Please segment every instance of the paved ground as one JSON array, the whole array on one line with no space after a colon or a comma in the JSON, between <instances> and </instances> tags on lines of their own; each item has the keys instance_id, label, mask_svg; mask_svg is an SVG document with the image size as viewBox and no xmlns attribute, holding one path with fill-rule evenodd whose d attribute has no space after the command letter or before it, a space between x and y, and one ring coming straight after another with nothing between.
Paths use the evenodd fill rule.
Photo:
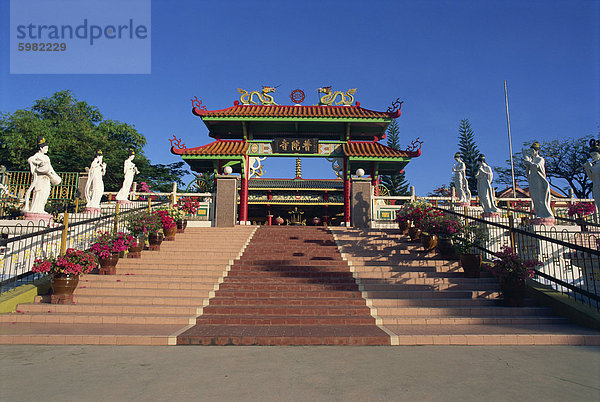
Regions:
<instances>
[{"instance_id":1,"label":"paved ground","mask_svg":"<svg viewBox=\"0 0 600 402\"><path fill-rule=\"evenodd\" d=\"M62 400L145 400L254 400L258 401L283 400L313 401L386 400L489 400L600 401L600 347L576 347L566 346L544 347L454 347L450 346L404 347L180 347L16 346L0 346L0 401Z\"/></svg>"}]
</instances>

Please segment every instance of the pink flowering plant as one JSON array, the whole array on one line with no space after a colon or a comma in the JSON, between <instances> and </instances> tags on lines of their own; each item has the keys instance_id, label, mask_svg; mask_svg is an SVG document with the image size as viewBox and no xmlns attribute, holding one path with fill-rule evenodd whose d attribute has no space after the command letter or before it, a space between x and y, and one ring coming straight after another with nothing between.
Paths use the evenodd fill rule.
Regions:
<instances>
[{"instance_id":1,"label":"pink flowering plant","mask_svg":"<svg viewBox=\"0 0 600 402\"><path fill-rule=\"evenodd\" d=\"M159 231L162 227L162 223L161 218L159 215L145 211L143 211L132 215L127 218L126 225L127 230L135 237L145 236L151 233L155 233Z\"/></svg>"},{"instance_id":2,"label":"pink flowering plant","mask_svg":"<svg viewBox=\"0 0 600 402\"><path fill-rule=\"evenodd\" d=\"M200 205L200 203L198 202L196 197L188 197L186 198L181 198L176 206L179 209L187 214L194 215L196 214Z\"/></svg>"},{"instance_id":3,"label":"pink flowering plant","mask_svg":"<svg viewBox=\"0 0 600 402\"><path fill-rule=\"evenodd\" d=\"M168 211L164 210L158 210L153 212L155 214L159 216L160 216L161 221L163 230L172 229L172 228L176 228L176 224L175 219L174 219L170 216Z\"/></svg>"},{"instance_id":4,"label":"pink flowering plant","mask_svg":"<svg viewBox=\"0 0 600 402\"><path fill-rule=\"evenodd\" d=\"M492 274L498 278L500 282L524 282L525 279L533 277L535 272L535 268L542 266L541 262L535 259L522 260L511 247L503 247L501 252L494 254L498 258L491 263L486 265L486 267Z\"/></svg>"},{"instance_id":5,"label":"pink flowering plant","mask_svg":"<svg viewBox=\"0 0 600 402\"><path fill-rule=\"evenodd\" d=\"M63 256L47 258L48 259L36 259L32 268L32 271L36 273L60 274L69 275L79 275L88 273L96 267L96 260L93 253L70 248L69 248Z\"/></svg>"},{"instance_id":6,"label":"pink flowering plant","mask_svg":"<svg viewBox=\"0 0 600 402\"><path fill-rule=\"evenodd\" d=\"M417 201L413 201L403 205L401 209L397 211L396 221L403 222L408 220L412 222L417 227L423 230L421 227L422 222L429 219L443 215L442 212L434 209L430 203Z\"/></svg>"},{"instance_id":7,"label":"pink flowering plant","mask_svg":"<svg viewBox=\"0 0 600 402\"><path fill-rule=\"evenodd\" d=\"M530 208L530 202L526 200L520 200L512 203L512 206L514 210L524 212L529 210Z\"/></svg>"},{"instance_id":8,"label":"pink flowering plant","mask_svg":"<svg viewBox=\"0 0 600 402\"><path fill-rule=\"evenodd\" d=\"M141 192L145 193L150 192L150 186L145 182L141 182L139 186L139 192Z\"/></svg>"},{"instance_id":9,"label":"pink flowering plant","mask_svg":"<svg viewBox=\"0 0 600 402\"><path fill-rule=\"evenodd\" d=\"M460 233L463 229L463 225L457 217L442 213L441 215L428 216L421 222L422 229L424 232L446 238L451 238Z\"/></svg>"},{"instance_id":10,"label":"pink flowering plant","mask_svg":"<svg viewBox=\"0 0 600 402\"><path fill-rule=\"evenodd\" d=\"M126 251L131 246L137 243L136 239L130 234L119 232L115 235L114 235L109 232L101 232L96 242L91 246L90 250L99 258L108 258L111 254Z\"/></svg>"},{"instance_id":11,"label":"pink flowering plant","mask_svg":"<svg viewBox=\"0 0 600 402\"><path fill-rule=\"evenodd\" d=\"M574 216L579 217L587 216L593 214L595 211L595 207L593 203L589 202L579 202L569 205L567 214L570 218Z\"/></svg>"}]
</instances>

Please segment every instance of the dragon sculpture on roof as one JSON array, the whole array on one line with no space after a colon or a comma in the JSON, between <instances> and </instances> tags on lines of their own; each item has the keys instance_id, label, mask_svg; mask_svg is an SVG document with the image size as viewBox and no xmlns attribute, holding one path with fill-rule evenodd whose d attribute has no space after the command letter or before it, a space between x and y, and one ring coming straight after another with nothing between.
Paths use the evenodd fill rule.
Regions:
<instances>
[{"instance_id":1,"label":"dragon sculpture on roof","mask_svg":"<svg viewBox=\"0 0 600 402\"><path fill-rule=\"evenodd\" d=\"M334 104L334 101L339 95L340 99L335 105L339 105L350 106L354 101L354 95L358 88L350 89L344 93L341 91L332 91L332 86L326 86L318 89L318 93L325 93L320 99L319 105L326 105L330 106Z\"/></svg>"},{"instance_id":2,"label":"dragon sculpture on roof","mask_svg":"<svg viewBox=\"0 0 600 402\"><path fill-rule=\"evenodd\" d=\"M262 105L278 105L274 100L273 96L268 94L276 91L276 87L262 86L262 90L249 92L245 90L238 88L238 92L241 94L240 99L241 104L246 105L257 105L258 103L254 101L255 94Z\"/></svg>"}]
</instances>

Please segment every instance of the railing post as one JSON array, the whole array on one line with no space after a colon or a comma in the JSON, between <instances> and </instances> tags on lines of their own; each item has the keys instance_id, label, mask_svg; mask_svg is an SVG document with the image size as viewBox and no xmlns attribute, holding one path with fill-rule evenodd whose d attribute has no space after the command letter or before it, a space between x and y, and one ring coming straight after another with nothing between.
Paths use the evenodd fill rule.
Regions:
<instances>
[{"instance_id":1,"label":"railing post","mask_svg":"<svg viewBox=\"0 0 600 402\"><path fill-rule=\"evenodd\" d=\"M175 182L173 182L172 189L171 206L172 208L177 202L177 197L176 199L177 189L177 183Z\"/></svg>"},{"instance_id":2,"label":"railing post","mask_svg":"<svg viewBox=\"0 0 600 402\"><path fill-rule=\"evenodd\" d=\"M415 188L414 186L410 186L410 190L411 198L412 201L416 201L416 195Z\"/></svg>"},{"instance_id":3,"label":"railing post","mask_svg":"<svg viewBox=\"0 0 600 402\"><path fill-rule=\"evenodd\" d=\"M455 202L456 198L456 194L455 187L451 187L451 203L451 207L454 207Z\"/></svg>"},{"instance_id":4,"label":"railing post","mask_svg":"<svg viewBox=\"0 0 600 402\"><path fill-rule=\"evenodd\" d=\"M148 198L148 212L151 212L151 199L149 195Z\"/></svg>"},{"instance_id":5,"label":"railing post","mask_svg":"<svg viewBox=\"0 0 600 402\"><path fill-rule=\"evenodd\" d=\"M509 233L510 245L513 250L516 250L515 247L514 227L515 227L514 218L513 214L512 213L508 215L509 224L509 228L510 226Z\"/></svg>"},{"instance_id":6,"label":"railing post","mask_svg":"<svg viewBox=\"0 0 600 402\"><path fill-rule=\"evenodd\" d=\"M79 198L77 197L75 200L75 213L78 213L79 202Z\"/></svg>"},{"instance_id":7,"label":"railing post","mask_svg":"<svg viewBox=\"0 0 600 402\"><path fill-rule=\"evenodd\" d=\"M67 239L68 235L69 217L69 213L65 211L63 215L63 220L64 228L62 232L60 250L60 256L62 256L66 253Z\"/></svg>"},{"instance_id":8,"label":"railing post","mask_svg":"<svg viewBox=\"0 0 600 402\"><path fill-rule=\"evenodd\" d=\"M116 234L118 231L119 218L119 214L120 206L118 202L115 207L114 227L114 233Z\"/></svg>"}]
</instances>

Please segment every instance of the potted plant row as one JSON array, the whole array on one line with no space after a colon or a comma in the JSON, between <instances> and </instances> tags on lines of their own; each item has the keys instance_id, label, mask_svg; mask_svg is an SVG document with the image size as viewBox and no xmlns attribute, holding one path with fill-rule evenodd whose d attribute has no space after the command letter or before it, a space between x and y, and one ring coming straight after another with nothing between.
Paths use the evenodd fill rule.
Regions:
<instances>
[{"instance_id":1,"label":"potted plant row","mask_svg":"<svg viewBox=\"0 0 600 402\"><path fill-rule=\"evenodd\" d=\"M185 197L181 198L175 206L183 213L181 220L176 220L176 223L179 233L183 233L187 225L187 219L185 219L185 215L196 215L201 204L198 202L196 197Z\"/></svg>"},{"instance_id":2,"label":"potted plant row","mask_svg":"<svg viewBox=\"0 0 600 402\"><path fill-rule=\"evenodd\" d=\"M154 211L154 214L158 215L160 218L165 241L174 241L177 231L177 226L176 221L182 219L183 213L179 209L171 207L167 207Z\"/></svg>"},{"instance_id":3,"label":"potted plant row","mask_svg":"<svg viewBox=\"0 0 600 402\"><path fill-rule=\"evenodd\" d=\"M99 266L99 275L112 275L116 274L116 268L121 253L128 250L131 245L136 244L136 240L132 235L121 232L113 234L107 231L101 231L95 243L91 244L90 251L98 258Z\"/></svg>"},{"instance_id":4,"label":"potted plant row","mask_svg":"<svg viewBox=\"0 0 600 402\"><path fill-rule=\"evenodd\" d=\"M405 204L397 211L396 220L399 224L400 230L408 233L412 241L419 241L422 230L422 225L425 220L435 216L439 216L440 212L432 208L431 204L427 202L417 201L412 201Z\"/></svg>"},{"instance_id":5,"label":"potted plant row","mask_svg":"<svg viewBox=\"0 0 600 402\"><path fill-rule=\"evenodd\" d=\"M63 256L40 259L36 259L32 268L32 272L49 274L51 279L52 296L51 303L61 303L72 302L72 295L78 284L80 275L88 273L96 267L96 259L93 253L75 249L69 247Z\"/></svg>"},{"instance_id":6,"label":"potted plant row","mask_svg":"<svg viewBox=\"0 0 600 402\"><path fill-rule=\"evenodd\" d=\"M526 279L534 276L536 267L542 266L541 262L535 259L529 259L525 260L521 259L513 249L509 247L503 247L501 252L495 254L496 259L490 264L486 264L485 268L497 278L499 282L504 304L510 307L519 307L525 305L526 289L527 291Z\"/></svg>"},{"instance_id":7,"label":"potted plant row","mask_svg":"<svg viewBox=\"0 0 600 402\"><path fill-rule=\"evenodd\" d=\"M147 211L143 211L131 215L127 220L126 227L129 232L138 239L138 243L145 244L147 238L149 246L150 250L157 250L162 242L163 236L160 232L163 227L161 215ZM137 248L133 251L138 251Z\"/></svg>"}]
</instances>

